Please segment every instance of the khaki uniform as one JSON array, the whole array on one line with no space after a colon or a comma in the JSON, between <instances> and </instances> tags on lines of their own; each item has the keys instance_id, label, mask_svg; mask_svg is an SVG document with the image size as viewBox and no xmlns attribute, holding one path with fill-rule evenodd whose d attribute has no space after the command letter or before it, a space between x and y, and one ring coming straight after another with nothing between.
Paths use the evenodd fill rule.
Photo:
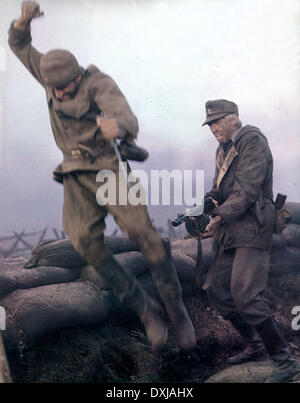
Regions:
<instances>
[{"instance_id":1,"label":"khaki uniform","mask_svg":"<svg viewBox=\"0 0 300 403\"><path fill-rule=\"evenodd\" d=\"M90 245L96 243L98 248L97 259L103 260L109 253L105 248L103 241L104 221L108 211L111 212L121 229L139 242L146 254L147 260L161 260L165 255L164 247L160 238L156 233L151 223L145 206L111 206L107 209L99 205L96 200L96 192L99 185L96 181L96 172L102 169L109 169L118 174L118 160L110 143L103 138L101 131L96 124L96 117L101 112L107 113L115 118L122 133L132 138L137 137L138 123L121 91L113 80L94 66L90 66L85 72L83 69L83 76L78 91L73 99L62 102L56 99L51 88L46 86L41 78L40 67L40 60L42 56L31 44L31 36L29 31L25 32L15 29L12 24L9 31L9 45L15 54L38 81L45 88L52 130L58 147L63 151L64 161L56 168L54 172L64 177L64 203L63 226L74 246L89 263L91 259Z\"/></svg>"},{"instance_id":2,"label":"khaki uniform","mask_svg":"<svg viewBox=\"0 0 300 403\"><path fill-rule=\"evenodd\" d=\"M138 131L138 123L124 96L114 81L94 66L90 66L87 70L82 69L82 77L77 92L72 99L61 102L56 99L51 88L46 86L42 79L40 65L42 54L32 47L30 32L18 31L12 24L9 31L9 45L15 54L45 89L52 129L57 145L63 151L64 161L54 170L55 175L63 178L64 196L63 227L75 248L89 264L95 267L102 279L105 287L109 287L140 316L153 347L161 346L165 341L166 328L155 302L145 294L133 276L116 263L104 245L105 216L110 212L120 228L136 241L147 263L173 326L179 346L186 349L194 347L196 341L193 327L182 300L182 292L175 267L160 238L153 227L146 208L142 205L134 206L130 204L100 206L96 200L96 192L100 185L96 181L96 173L101 170L111 170L116 174L118 191L119 170L118 161L111 143L105 140L96 122L96 118L101 112L113 117L118 124L120 137L135 139Z\"/></svg>"},{"instance_id":3,"label":"khaki uniform","mask_svg":"<svg viewBox=\"0 0 300 403\"><path fill-rule=\"evenodd\" d=\"M269 259L275 216L275 209L272 201L273 195L272 184L273 162L271 153L266 138L256 127L246 126L239 132L226 156L222 147L218 147L216 155L216 171L212 191L206 195L225 201L215 210L215 215L220 215L224 221L220 226L214 238L214 245L215 259L209 271L205 287L212 302L224 317L228 316L231 312L238 311L247 323L254 325L259 324L273 313L263 295L263 291L266 287L269 269ZM264 198L264 207L261 211L264 222L260 224L255 212L254 205L259 196L261 190Z\"/></svg>"},{"instance_id":4,"label":"khaki uniform","mask_svg":"<svg viewBox=\"0 0 300 403\"><path fill-rule=\"evenodd\" d=\"M136 138L138 131L138 122L131 110L126 99L112 78L102 72L96 67L91 65L86 70L82 69L83 76L75 98L62 102L56 99L51 88L46 86L42 79L40 68L40 60L43 55L32 46L30 31L23 32L14 28L12 23L9 32L9 45L14 53L31 73L45 89L51 126L57 146L61 149L64 157L63 163L56 168L55 173L60 174L68 173L76 170L85 171L97 171L110 168L110 158L114 153L110 143L103 138L101 131L96 124L96 116L103 112L115 118L119 128L120 136L132 139Z\"/></svg>"}]
</instances>

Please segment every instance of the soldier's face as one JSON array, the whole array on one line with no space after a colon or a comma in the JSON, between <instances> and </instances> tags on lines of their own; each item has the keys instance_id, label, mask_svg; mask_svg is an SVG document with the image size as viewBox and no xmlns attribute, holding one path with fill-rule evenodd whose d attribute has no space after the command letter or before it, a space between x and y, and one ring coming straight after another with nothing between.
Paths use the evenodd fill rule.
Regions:
<instances>
[{"instance_id":1,"label":"soldier's face","mask_svg":"<svg viewBox=\"0 0 300 403\"><path fill-rule=\"evenodd\" d=\"M81 76L79 76L74 80L68 83L65 87L61 88L54 88L54 93L56 98L61 101L65 101L70 99L73 98L76 92L80 82Z\"/></svg>"},{"instance_id":2,"label":"soldier's face","mask_svg":"<svg viewBox=\"0 0 300 403\"><path fill-rule=\"evenodd\" d=\"M234 125L226 120L225 118L221 118L221 119L214 121L213 122L209 124L210 129L213 134L218 142L222 144L226 144L231 138L235 131L236 130Z\"/></svg>"}]
</instances>

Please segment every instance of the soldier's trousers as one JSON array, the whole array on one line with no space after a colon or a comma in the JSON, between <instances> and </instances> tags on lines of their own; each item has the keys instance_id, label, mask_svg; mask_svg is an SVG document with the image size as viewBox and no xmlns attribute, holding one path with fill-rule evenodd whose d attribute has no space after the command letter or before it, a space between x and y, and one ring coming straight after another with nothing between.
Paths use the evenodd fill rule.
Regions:
<instances>
[{"instance_id":1,"label":"soldier's trousers","mask_svg":"<svg viewBox=\"0 0 300 403\"><path fill-rule=\"evenodd\" d=\"M134 292L134 283L130 281L129 273L116 265L113 269L115 273L107 273L101 272L101 262L109 258L111 254L104 245L104 238L105 220L107 213L111 214L118 225L131 239L135 240L149 267L152 272L152 276L159 289L164 291L166 297L181 298L182 293L181 288L174 265L165 271L159 270L159 263L167 259L167 254L161 238L155 230L150 219L145 205L133 205L129 203L125 205L112 205L100 206L96 200L96 193L99 188L100 184L96 182L96 172L80 172L76 171L64 176L64 194L63 227L74 247L88 263L96 268L106 285L115 288L113 282L124 284L123 297L130 297L129 293ZM119 296L122 301L122 295Z\"/></svg>"},{"instance_id":2,"label":"soldier's trousers","mask_svg":"<svg viewBox=\"0 0 300 403\"><path fill-rule=\"evenodd\" d=\"M238 312L248 324L256 326L274 314L265 296L264 291L267 285L269 270L269 266L270 252L256 248L247 248L243 247L229 250L222 254L216 256L209 270L206 283L204 287L211 302L225 319L231 312Z\"/></svg>"}]
</instances>

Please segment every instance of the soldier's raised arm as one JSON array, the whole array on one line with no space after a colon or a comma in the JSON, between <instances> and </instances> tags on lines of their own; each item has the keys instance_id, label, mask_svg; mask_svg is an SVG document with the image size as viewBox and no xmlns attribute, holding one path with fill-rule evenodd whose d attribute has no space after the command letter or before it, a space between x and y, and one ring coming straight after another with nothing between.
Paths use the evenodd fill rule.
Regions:
<instances>
[{"instance_id":1,"label":"soldier's raised arm","mask_svg":"<svg viewBox=\"0 0 300 403\"><path fill-rule=\"evenodd\" d=\"M33 1L24 1L22 4L21 15L18 19L14 20L11 25L9 31L9 37L8 42L10 47L13 52L31 73L40 83L40 84L44 86L40 71L40 59L43 55L31 45L32 39L30 29L30 25L32 20L43 15L44 13L40 11L40 7L39 4Z\"/></svg>"}]
</instances>

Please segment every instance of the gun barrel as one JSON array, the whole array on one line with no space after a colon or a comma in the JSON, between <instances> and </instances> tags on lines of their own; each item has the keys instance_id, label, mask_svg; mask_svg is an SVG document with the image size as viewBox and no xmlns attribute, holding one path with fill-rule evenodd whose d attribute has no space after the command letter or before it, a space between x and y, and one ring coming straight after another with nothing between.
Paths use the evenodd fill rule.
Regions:
<instances>
[{"instance_id":1,"label":"gun barrel","mask_svg":"<svg viewBox=\"0 0 300 403\"><path fill-rule=\"evenodd\" d=\"M172 226L176 227L180 225L185 222L186 218L184 217L179 217L177 218L171 222Z\"/></svg>"}]
</instances>

